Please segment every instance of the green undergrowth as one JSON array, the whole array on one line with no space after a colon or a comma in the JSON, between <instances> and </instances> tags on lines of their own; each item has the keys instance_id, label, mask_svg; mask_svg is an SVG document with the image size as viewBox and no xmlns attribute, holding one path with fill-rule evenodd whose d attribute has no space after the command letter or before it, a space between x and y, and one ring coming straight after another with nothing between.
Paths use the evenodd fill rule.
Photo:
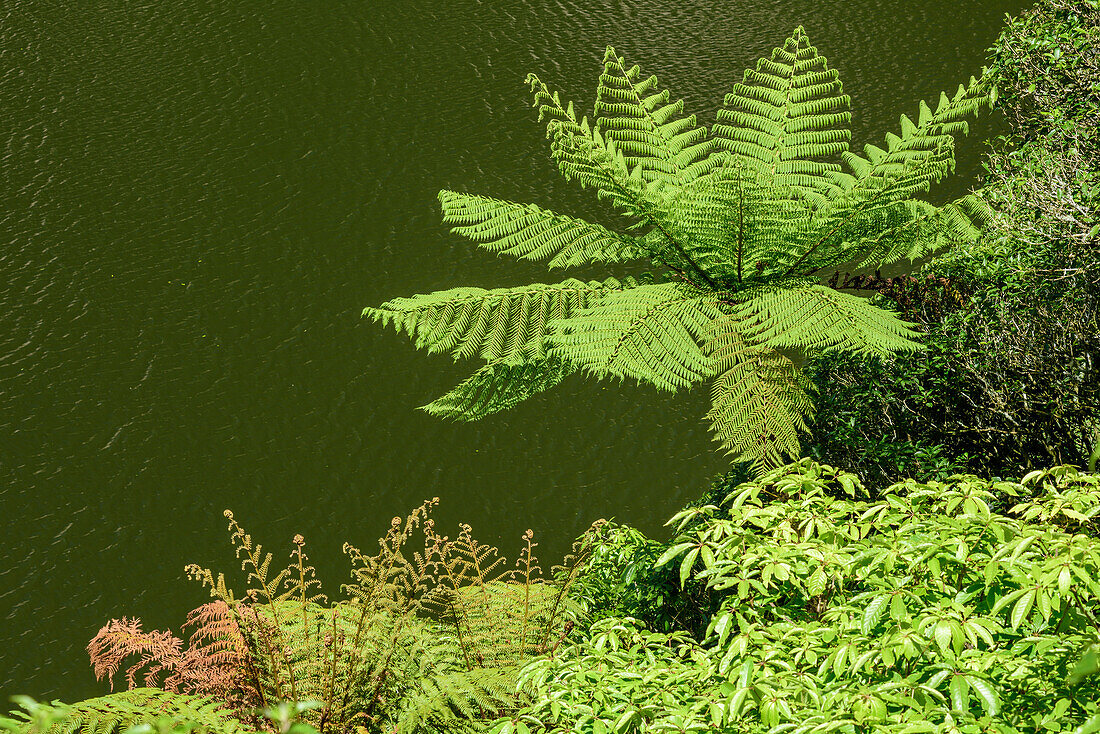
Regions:
<instances>
[{"instance_id":1,"label":"green undergrowth","mask_svg":"<svg viewBox=\"0 0 1100 734\"><path fill-rule=\"evenodd\" d=\"M687 509L671 519L676 537L660 544L627 527L606 527L607 539L573 589L587 609L588 625L557 656L540 658L524 668L520 677L535 703L496 725L499 734L515 731L633 732L656 731L820 732L997 732L1072 731L1100 708L1096 681L1069 682L1069 673L1097 639L1097 607L1100 600L1100 546L1093 536L1100 504L1100 479L1068 467L1032 472L1020 481L994 481L960 474L941 481L897 483L871 500L856 475L805 460L734 488L717 503Z\"/></svg>"}]
</instances>

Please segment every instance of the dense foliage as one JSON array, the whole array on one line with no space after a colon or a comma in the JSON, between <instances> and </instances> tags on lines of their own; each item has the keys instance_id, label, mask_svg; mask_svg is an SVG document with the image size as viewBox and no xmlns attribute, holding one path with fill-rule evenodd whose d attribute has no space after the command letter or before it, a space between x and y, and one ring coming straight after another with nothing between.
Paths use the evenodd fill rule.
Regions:
<instances>
[{"instance_id":1,"label":"dense foliage","mask_svg":"<svg viewBox=\"0 0 1100 734\"><path fill-rule=\"evenodd\" d=\"M1100 8L1094 0L1056 0L1042 3L1009 23L994 48L990 79L998 88L997 105L1006 114L1012 130L988 158L984 197L998 212L981 238L929 263L916 279L896 279L882 296L925 333L923 353L867 360L834 353L816 362L811 371L816 384L824 387L809 453L854 470L875 487L909 474L943 476L961 468L981 474L1009 476L1021 468L1068 462L1084 465L1096 443L1100 403L1100 73Z\"/></svg>"},{"instance_id":2,"label":"dense foliage","mask_svg":"<svg viewBox=\"0 0 1100 734\"><path fill-rule=\"evenodd\" d=\"M1066 467L1032 472L1020 482L999 482L958 475L945 482L906 481L886 489L878 500L854 499L865 492L856 476L805 460L735 488L721 503L684 510L670 521L680 532L658 555L630 529L618 530L650 567L673 569L673 580L708 618L702 630L654 631L678 620L680 600L644 598L617 581L633 570L630 558L597 556L576 592L586 597L595 621L556 657L536 660L525 668L520 679L533 688L536 702L497 728L581 732L701 731L715 729L748 732L1002 732L1068 731L1100 709L1100 689L1092 679L1072 685L1066 677L1100 632L1095 614L1100 600L1100 547L1093 534L1100 507L1100 478ZM619 616L605 617L609 605Z\"/></svg>"},{"instance_id":3,"label":"dense foliage","mask_svg":"<svg viewBox=\"0 0 1100 734\"><path fill-rule=\"evenodd\" d=\"M421 347L486 358L486 367L430 409L471 418L496 410L581 368L598 374L687 381L686 364L652 362L658 348L674 352L715 327L754 326L713 346L696 340L692 375L717 375L719 412L735 384L777 384L784 369L764 350L810 344L837 347L810 368L823 390L812 450L853 466L852 473L807 458L751 479L744 464L718 480L702 498L672 517L668 542L601 520L579 539L572 555L544 579L528 530L514 568L464 526L453 540L436 532L427 502L404 519L395 517L373 555L345 545L354 570L336 602L322 594L299 535L281 571L227 511L234 547L248 577L248 591L238 596L219 573L188 567L216 598L188 615L186 638L124 618L105 625L88 646L97 678L125 678L129 689L70 705L23 700L0 727L15 734L245 734L537 732L957 733L1100 732L1100 475L1095 474L1098 387L1100 79L1100 13L1095 0L1049 0L1010 23L998 42L988 78L1014 131L989 158L985 199L998 213L981 237L956 219L976 203L938 209L903 198L942 173L960 117L974 108L974 87L940 103L864 159L844 154L855 176L827 167L813 153L846 145L847 102L837 80L800 31L735 89L710 137L648 80L609 51L592 128L532 78L561 168L619 205L645 228L622 235L532 207L452 193L441 196L449 222L487 248L561 265L642 256L667 269L665 276L490 291L464 289L392 301L374 314L412 333ZM781 251L776 238L813 230L830 221L847 237L911 234L870 258L918 254L949 230L959 242L914 278L838 273L825 284L785 280L802 261L834 265L861 249L822 236L810 250ZM824 317L812 328L783 330L798 298L839 299L845 287L872 289L926 333L926 352L899 356L876 328L895 319L863 301L849 313L868 317L845 333ZM776 220L754 213L763 249L735 249L761 266L736 269L715 254L751 229L719 233L707 224L708 208L778 206ZM610 322L629 323L619 338L633 350L603 363L586 357ZM731 445L745 458L776 460L783 441L774 433ZM1083 465L1030 470L1019 481L999 479L1070 458ZM781 92L799 113L775 106ZM989 479L958 470L981 467Z\"/></svg>"},{"instance_id":4,"label":"dense foliage","mask_svg":"<svg viewBox=\"0 0 1100 734\"><path fill-rule=\"evenodd\" d=\"M515 686L519 664L556 649L574 624L564 617L573 604L567 593L592 548L595 531L584 534L551 580L542 578L532 531L526 531L515 566L509 566L495 548L479 543L465 524L454 539L438 534L430 517L433 499L404 518L395 518L373 556L345 544L353 569L342 600L331 603L321 591L299 535L294 538L290 565L280 571L272 567L273 558L226 512L234 545L250 582L244 595L229 589L223 576L191 565L188 574L205 584L217 600L192 611L184 627L192 630L187 642L167 631L144 631L137 619L112 620L87 646L97 677L111 682L122 669L131 691L80 704L49 726L53 734L73 734L56 727L100 726L96 721L136 722L127 707L141 696L155 695L177 708L186 701L217 702L219 716L252 728L265 725L258 713L287 703L315 732L359 732L474 731L526 700ZM89 707L103 715L94 720L75 715ZM207 728L214 728L205 720L194 719Z\"/></svg>"},{"instance_id":5,"label":"dense foliage","mask_svg":"<svg viewBox=\"0 0 1100 734\"><path fill-rule=\"evenodd\" d=\"M642 277L493 289L459 288L390 301L363 314L409 334L420 348L486 361L472 377L425 408L432 413L470 421L509 407L581 370L597 378L632 379L671 391L711 380L713 405L707 416L721 445L737 459L769 467L801 454L798 436L812 407L803 375L790 356L828 351L882 356L917 348L907 324L885 309L821 277L840 266L875 267L973 241L988 210L972 195L940 207L914 198L954 167L954 135L967 130L966 118L986 103L985 82L972 79L952 97L942 94L934 110L922 101L915 121L902 115L900 134L887 133L885 148L867 145L864 157L849 151L850 102L837 75L800 28L733 88L710 130L683 114L683 104L608 47L599 81L592 125L533 74L529 79L541 120L547 120L552 156L563 174L611 202L626 221L624 233L527 204L448 191L440 193L444 219L457 232L493 252L548 262L550 267L646 260L657 270Z\"/></svg>"}]
</instances>

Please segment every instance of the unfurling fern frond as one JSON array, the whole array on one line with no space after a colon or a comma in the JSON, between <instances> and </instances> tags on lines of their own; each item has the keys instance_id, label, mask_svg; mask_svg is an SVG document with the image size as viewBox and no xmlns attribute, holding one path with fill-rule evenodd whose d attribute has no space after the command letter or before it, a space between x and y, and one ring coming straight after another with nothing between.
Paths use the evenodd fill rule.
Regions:
<instances>
[{"instance_id":1,"label":"unfurling fern frond","mask_svg":"<svg viewBox=\"0 0 1100 734\"><path fill-rule=\"evenodd\" d=\"M451 351L455 358L479 356L487 361L506 361L517 363L545 358L547 326L550 321L564 319L593 302L607 292L629 287L631 281L622 282L612 278L605 281L584 282L572 278L555 285L534 284L522 287L489 290L478 288L459 288L392 300L377 308L364 309L364 315L411 335L417 347L433 353Z\"/></svg>"},{"instance_id":2,"label":"unfurling fern frond","mask_svg":"<svg viewBox=\"0 0 1100 734\"><path fill-rule=\"evenodd\" d=\"M799 288L767 290L749 299L738 308L739 328L752 342L774 349L798 348L809 351L836 349L855 353L885 355L894 352L920 349L920 344L913 340L918 336L906 324L888 311L871 305L867 299L816 284Z\"/></svg>"},{"instance_id":3,"label":"unfurling fern frond","mask_svg":"<svg viewBox=\"0 0 1100 734\"><path fill-rule=\"evenodd\" d=\"M574 370L570 365L560 359L546 358L524 363L490 362L454 388L421 409L430 414L462 421L473 421L512 407L538 393L555 386Z\"/></svg>"},{"instance_id":4,"label":"unfurling fern frond","mask_svg":"<svg viewBox=\"0 0 1100 734\"><path fill-rule=\"evenodd\" d=\"M548 262L551 267L647 258L656 269L644 282L579 282L492 290L462 288L392 301L363 313L411 335L419 348L484 359L489 364L425 409L437 415L473 420L511 406L578 369L600 378L631 378L671 391L719 375L711 417L724 446L735 455L762 465L799 452L797 433L810 406L794 366L775 350L839 349L880 355L916 348L914 331L891 314L821 282L833 270L919 259L976 238L990 212L975 195L941 207L912 199L954 168L954 136L967 132L967 118L986 104L987 79L972 79L952 97L942 95L935 111L922 102L916 122L902 115L900 134L887 134L885 147L865 146L863 156L850 152L850 101L838 76L800 28L733 87L709 132L665 90L608 46L598 83L592 124L533 74L526 78L560 172L610 203L627 219L621 232L533 206L445 191L440 194L445 219L456 232L495 252ZM720 368L713 353L713 324L735 324L744 342L736 362Z\"/></svg>"},{"instance_id":5,"label":"unfurling fern frond","mask_svg":"<svg viewBox=\"0 0 1100 734\"><path fill-rule=\"evenodd\" d=\"M743 335L737 318L728 316L715 323L710 344L713 356L721 372L712 385L712 407L708 413L715 439L737 461L746 461L759 468L780 463L784 456L797 455L799 448L798 433L806 430L805 417L812 412L812 404L808 392L810 383L790 359L775 350L749 343Z\"/></svg>"},{"instance_id":6,"label":"unfurling fern frond","mask_svg":"<svg viewBox=\"0 0 1100 734\"><path fill-rule=\"evenodd\" d=\"M713 364L699 346L708 325L720 315L716 297L674 283L642 285L628 290L608 292L591 306L579 310L569 318L555 322L556 331L551 336L551 355L583 368L598 377L632 378L671 391L693 384L714 375Z\"/></svg>"},{"instance_id":7,"label":"unfurling fern frond","mask_svg":"<svg viewBox=\"0 0 1100 734\"><path fill-rule=\"evenodd\" d=\"M130 727L165 723L168 730L177 727L213 734L242 734L248 730L220 705L204 697L179 694L155 688L137 688L70 704L54 704L50 726L44 728L37 725L31 717L21 716L27 721L19 734L120 734Z\"/></svg>"},{"instance_id":8,"label":"unfurling fern frond","mask_svg":"<svg viewBox=\"0 0 1100 734\"><path fill-rule=\"evenodd\" d=\"M599 262L621 262L645 257L646 252L635 238L618 234L601 226L551 212L529 204L519 204L486 197L458 193L444 190L439 195L445 223L453 225L452 232L469 238L488 250L528 260L546 260L549 267L567 267Z\"/></svg>"},{"instance_id":9,"label":"unfurling fern frond","mask_svg":"<svg viewBox=\"0 0 1100 734\"><path fill-rule=\"evenodd\" d=\"M833 187L824 174L841 170L839 165L821 159L847 152L851 135L846 126L851 120L849 96L843 94L838 75L811 44L803 28L799 26L783 46L774 50L771 59L761 59L755 70L746 70L744 78L725 99L726 108L719 110L713 132L721 148L773 176L778 183L797 187L816 198Z\"/></svg>"}]
</instances>

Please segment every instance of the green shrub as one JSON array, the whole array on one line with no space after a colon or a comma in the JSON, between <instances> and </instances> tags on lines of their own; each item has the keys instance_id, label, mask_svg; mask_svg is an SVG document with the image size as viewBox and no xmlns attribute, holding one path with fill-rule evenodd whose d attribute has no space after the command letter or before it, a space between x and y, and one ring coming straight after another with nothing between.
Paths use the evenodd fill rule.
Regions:
<instances>
[{"instance_id":1,"label":"green shrub","mask_svg":"<svg viewBox=\"0 0 1100 734\"><path fill-rule=\"evenodd\" d=\"M497 724L497 732L521 730L620 732L730 730L745 732L1002 732L1067 731L1100 710L1100 688L1091 677L1071 684L1066 677L1099 634L1096 611L1100 598L1100 545L1094 537L1094 518L1100 508L1100 478L1066 467L1033 472L1016 483L960 475L926 483L910 479L887 488L877 500L854 498L865 494L857 476L805 460L740 486L720 504L686 509L670 521L678 530L653 565L673 570L688 588L697 583L713 594L715 607L699 639L686 632L654 632L628 615L596 621L573 643L525 668L520 677L536 698L531 706ZM653 557L652 546L636 544L642 557ZM617 566L632 567L627 556Z\"/></svg>"},{"instance_id":2,"label":"green shrub","mask_svg":"<svg viewBox=\"0 0 1100 734\"><path fill-rule=\"evenodd\" d=\"M808 454L854 470L875 489L908 474L943 476L960 468L982 474L1006 476L1034 467L1065 463L1085 464L1100 433L1100 142L1100 16L1095 2L1047 0L1008 24L994 48L990 78L999 91L997 106L1007 114L1013 132L989 155L983 197L998 212L982 236L927 264L917 280L896 279L879 291L924 332L925 352L878 360L833 354L819 359L807 371L822 394Z\"/></svg>"}]
</instances>

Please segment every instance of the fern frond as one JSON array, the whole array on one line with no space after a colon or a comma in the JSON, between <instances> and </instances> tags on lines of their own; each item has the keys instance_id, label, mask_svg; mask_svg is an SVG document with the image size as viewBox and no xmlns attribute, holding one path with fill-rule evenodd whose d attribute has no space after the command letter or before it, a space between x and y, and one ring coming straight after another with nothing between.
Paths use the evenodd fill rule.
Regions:
<instances>
[{"instance_id":1,"label":"fern frond","mask_svg":"<svg viewBox=\"0 0 1100 734\"><path fill-rule=\"evenodd\" d=\"M519 363L546 358L547 324L553 320L564 319L608 292L630 287L634 281L611 279L585 282L573 278L554 285L535 284L514 288L485 289L469 287L459 288L392 300L377 308L366 308L362 314L412 336L417 347L433 353L451 351L455 358L479 356L490 362L501 361Z\"/></svg>"},{"instance_id":2,"label":"fern frond","mask_svg":"<svg viewBox=\"0 0 1100 734\"><path fill-rule=\"evenodd\" d=\"M939 208L924 201L909 199L891 206L891 213L869 237L854 239L845 250L844 260L854 260L856 268L877 268L905 259L911 262L931 256L952 247L975 241L991 215L991 209L980 197L970 194Z\"/></svg>"},{"instance_id":3,"label":"fern frond","mask_svg":"<svg viewBox=\"0 0 1100 734\"><path fill-rule=\"evenodd\" d=\"M615 149L613 141L605 141L598 131L591 127L586 118L577 119L572 102L563 107L557 92L550 92L547 86L534 74L529 74L526 80L534 96L534 105L539 111L539 121L547 121L547 136L551 141L551 155L566 180L577 180L583 187L595 189L599 198L609 200L629 215L644 219L647 215L647 208L653 204L647 197L647 187L640 168L630 169L622 152Z\"/></svg>"},{"instance_id":4,"label":"fern frond","mask_svg":"<svg viewBox=\"0 0 1100 734\"><path fill-rule=\"evenodd\" d=\"M107 679L113 691L113 678L126 658L137 655L139 659L127 669L125 675L129 688L135 688L138 674L145 667L143 677L146 686L155 687L159 677L175 672L182 658L182 640L166 631L153 630L148 632L143 631L140 620L123 618L109 621L89 642L87 649L97 680Z\"/></svg>"},{"instance_id":5,"label":"fern frond","mask_svg":"<svg viewBox=\"0 0 1100 734\"><path fill-rule=\"evenodd\" d=\"M621 262L646 257L646 251L635 238L618 234L601 226L559 214L528 204L520 204L487 197L464 194L444 190L439 193L444 223L453 225L451 232L467 237L490 251L528 260L546 260L549 267L567 267L599 262Z\"/></svg>"},{"instance_id":6,"label":"fern frond","mask_svg":"<svg viewBox=\"0 0 1100 734\"><path fill-rule=\"evenodd\" d=\"M739 306L736 315L740 320L739 330L752 342L774 349L794 348L806 351L833 349L883 356L892 352L920 349L916 336L907 323L900 320L890 312L872 305L867 299L816 284L798 288L762 290Z\"/></svg>"},{"instance_id":7,"label":"fern frond","mask_svg":"<svg viewBox=\"0 0 1100 734\"><path fill-rule=\"evenodd\" d=\"M968 133L967 117L978 114L982 108L989 106L988 83L985 77L977 79L972 76L967 86L960 85L955 95L950 98L942 92L935 112L924 102L920 102L917 123L903 114L900 119L900 135L887 133L885 149L872 145L865 146L865 158L849 151L841 154L843 159L852 172L852 176L834 175L830 177L840 186L834 193L838 197L850 196L853 191L874 191L880 195L885 190L896 200L928 189L932 184L954 169L954 136Z\"/></svg>"},{"instance_id":8,"label":"fern frond","mask_svg":"<svg viewBox=\"0 0 1100 734\"><path fill-rule=\"evenodd\" d=\"M673 283L640 286L622 291L609 291L591 306L578 310L570 317L556 321L550 339L550 354L586 370L597 377L631 378L671 391L688 386L714 375L713 363L698 346L709 323L721 314L714 295L706 295L689 287Z\"/></svg>"},{"instance_id":9,"label":"fern frond","mask_svg":"<svg viewBox=\"0 0 1100 734\"><path fill-rule=\"evenodd\" d=\"M777 351L750 343L741 332L743 326L735 316L727 316L715 323L710 342L711 354L722 371L712 385L712 406L706 416L711 422L716 441L736 461L747 461L758 469L782 464L790 457L801 456L798 432L807 430L804 416L812 414L812 404L808 392L810 383L792 361Z\"/></svg>"},{"instance_id":10,"label":"fern frond","mask_svg":"<svg viewBox=\"0 0 1100 734\"><path fill-rule=\"evenodd\" d=\"M22 734L120 734L128 728L141 725L153 725L163 721L168 723L169 727L180 726L202 730L215 734L236 734L247 731L229 712L207 698L174 693L155 688L138 688L57 707L60 718L43 732L28 722Z\"/></svg>"},{"instance_id":11,"label":"fern frond","mask_svg":"<svg viewBox=\"0 0 1100 734\"><path fill-rule=\"evenodd\" d=\"M684 194L673 205L668 217L670 230L682 241L688 256L719 283L736 290L748 282L767 278L787 267L791 258L800 249L807 249L814 233L812 205L792 187L776 184L773 178L735 158L730 158L719 168L687 187Z\"/></svg>"},{"instance_id":12,"label":"fern frond","mask_svg":"<svg viewBox=\"0 0 1100 734\"><path fill-rule=\"evenodd\" d=\"M502 362L490 362L454 388L432 402L422 407L424 411L432 415L463 421L473 421L512 407L533 395L555 386L573 371L564 361L547 358L518 364Z\"/></svg>"},{"instance_id":13,"label":"fern frond","mask_svg":"<svg viewBox=\"0 0 1100 734\"><path fill-rule=\"evenodd\" d=\"M236 615L228 604L221 600L198 606L188 614L182 629L194 628L175 675L165 681L165 689L215 697L239 712L254 709L263 704L264 699L249 656L249 651Z\"/></svg>"},{"instance_id":14,"label":"fern frond","mask_svg":"<svg viewBox=\"0 0 1100 734\"><path fill-rule=\"evenodd\" d=\"M653 199L663 187L671 187L665 196L673 197L679 188L707 172L719 163L719 158L710 156L715 144L705 128L697 126L695 115L683 116L683 100L671 101L668 90L660 90L655 76L643 78L637 65L629 67L610 45L604 55L604 68L599 80L594 111L597 131L622 153L627 166L651 186Z\"/></svg>"},{"instance_id":15,"label":"fern frond","mask_svg":"<svg viewBox=\"0 0 1100 734\"><path fill-rule=\"evenodd\" d=\"M755 70L746 70L744 78L725 99L726 108L719 110L712 132L720 147L742 160L774 176L778 183L796 187L817 200L836 187L824 174L841 170L839 165L821 159L847 152L850 138L850 98L844 94L836 71L828 68L827 61L810 42L801 25L769 59L760 59Z\"/></svg>"},{"instance_id":16,"label":"fern frond","mask_svg":"<svg viewBox=\"0 0 1100 734\"><path fill-rule=\"evenodd\" d=\"M515 690L519 671L514 667L500 669L478 668L472 670L430 671L420 678L420 685L404 704L397 716L397 724L392 734L416 734L423 731L473 732L484 731L487 723L518 708L522 700Z\"/></svg>"}]
</instances>

